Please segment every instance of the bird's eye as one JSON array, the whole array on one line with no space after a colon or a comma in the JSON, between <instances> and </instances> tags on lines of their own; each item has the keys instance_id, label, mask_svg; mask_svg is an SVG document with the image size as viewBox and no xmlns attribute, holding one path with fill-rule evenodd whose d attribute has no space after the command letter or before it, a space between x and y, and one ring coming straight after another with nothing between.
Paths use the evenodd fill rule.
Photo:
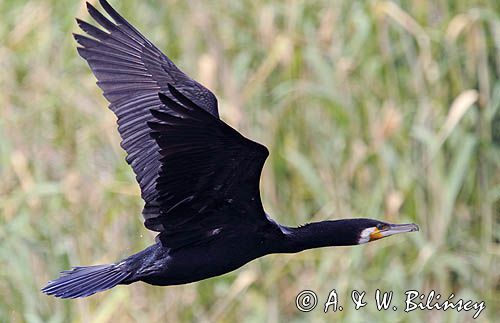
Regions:
<instances>
[{"instance_id":1,"label":"bird's eye","mask_svg":"<svg viewBox=\"0 0 500 323\"><path fill-rule=\"evenodd\" d=\"M378 223L376 227L378 230L382 230L386 228L387 226L387 225L380 223L379 224Z\"/></svg>"}]
</instances>

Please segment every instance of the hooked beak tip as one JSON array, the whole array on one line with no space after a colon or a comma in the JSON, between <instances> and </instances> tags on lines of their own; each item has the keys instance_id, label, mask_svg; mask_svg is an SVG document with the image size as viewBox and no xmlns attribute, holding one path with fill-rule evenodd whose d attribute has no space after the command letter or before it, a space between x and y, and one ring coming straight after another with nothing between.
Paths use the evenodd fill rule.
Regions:
<instances>
[{"instance_id":1,"label":"hooked beak tip","mask_svg":"<svg viewBox=\"0 0 500 323\"><path fill-rule=\"evenodd\" d=\"M412 223L413 227L412 232L417 231L419 231L419 226L416 224Z\"/></svg>"}]
</instances>

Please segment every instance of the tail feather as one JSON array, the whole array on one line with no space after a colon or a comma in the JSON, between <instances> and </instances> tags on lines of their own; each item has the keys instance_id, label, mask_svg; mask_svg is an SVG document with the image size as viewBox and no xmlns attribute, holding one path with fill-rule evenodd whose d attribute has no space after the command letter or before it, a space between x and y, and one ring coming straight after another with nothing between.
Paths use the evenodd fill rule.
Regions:
<instances>
[{"instance_id":1,"label":"tail feather","mask_svg":"<svg viewBox=\"0 0 500 323\"><path fill-rule=\"evenodd\" d=\"M111 288L122 282L129 277L129 274L117 265L113 264L109 265L100 265L84 267L75 267L71 270L61 272L61 276L55 280L49 282L42 290L45 294L63 298L71 298L86 297L98 292Z\"/></svg>"}]
</instances>

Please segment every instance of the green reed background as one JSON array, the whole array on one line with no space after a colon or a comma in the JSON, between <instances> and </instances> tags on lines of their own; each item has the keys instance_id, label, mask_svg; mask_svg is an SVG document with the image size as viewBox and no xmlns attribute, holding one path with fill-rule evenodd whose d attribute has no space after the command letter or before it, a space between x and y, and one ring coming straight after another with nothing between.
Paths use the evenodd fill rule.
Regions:
<instances>
[{"instance_id":1,"label":"green reed background","mask_svg":"<svg viewBox=\"0 0 500 323\"><path fill-rule=\"evenodd\" d=\"M115 121L86 63L77 54L71 32L77 32L74 16L89 20L83 1L28 0L0 0L0 321L5 322L233 322L334 321L361 322L448 322L471 321L472 312L403 312L403 292L412 289L486 301L487 308L477 321L492 322L498 319L500 291L500 3L496 1L262 1L111 1L113 5L173 59L180 68L212 89L218 95L222 118L248 136L270 147L271 154L264 168L261 185L265 209L283 224L296 225L307 221L365 216L396 222L416 222L422 231L358 247L320 249L293 255L274 255L259 259L230 274L189 285L161 288L138 283L79 300L60 300L42 295L39 289L69 266L114 262L151 244L155 235L143 228L138 187L121 151ZM303 288L317 291L321 303L311 313L301 313L294 307L295 297ZM378 312L372 302L375 289L394 291L399 311ZM321 304L333 287L338 291L345 311L323 314ZM349 300L351 289L366 290L368 306L356 312Z\"/></svg>"}]
</instances>

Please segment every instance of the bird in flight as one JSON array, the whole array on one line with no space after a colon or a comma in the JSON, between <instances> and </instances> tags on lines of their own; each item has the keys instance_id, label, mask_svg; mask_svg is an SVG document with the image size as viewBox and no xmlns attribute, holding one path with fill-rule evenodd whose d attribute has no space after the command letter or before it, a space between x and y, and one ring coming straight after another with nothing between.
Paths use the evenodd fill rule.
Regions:
<instances>
[{"instance_id":1,"label":"bird in flight","mask_svg":"<svg viewBox=\"0 0 500 323\"><path fill-rule=\"evenodd\" d=\"M118 129L122 139L121 144L127 154L126 160L135 173L145 205L142 212L145 228L158 232L155 244L125 259L112 264L78 267L62 272L60 277L48 283L42 290L46 294L62 298L85 297L121 284L127 285L139 281L161 286L190 283L232 271L252 260L272 253L294 253L318 247L357 245L400 233L419 231L416 224L391 224L372 219L361 218L323 221L296 227L288 227L277 223L265 212L260 197L259 184L262 168L269 153L266 147L243 136L219 118L217 99L212 92L179 70L171 60L112 8L106 0L99 0L112 21L87 2L88 13L103 29L77 19L77 23L87 36L75 34L79 53L88 63L111 109L117 117Z\"/></svg>"}]
</instances>

